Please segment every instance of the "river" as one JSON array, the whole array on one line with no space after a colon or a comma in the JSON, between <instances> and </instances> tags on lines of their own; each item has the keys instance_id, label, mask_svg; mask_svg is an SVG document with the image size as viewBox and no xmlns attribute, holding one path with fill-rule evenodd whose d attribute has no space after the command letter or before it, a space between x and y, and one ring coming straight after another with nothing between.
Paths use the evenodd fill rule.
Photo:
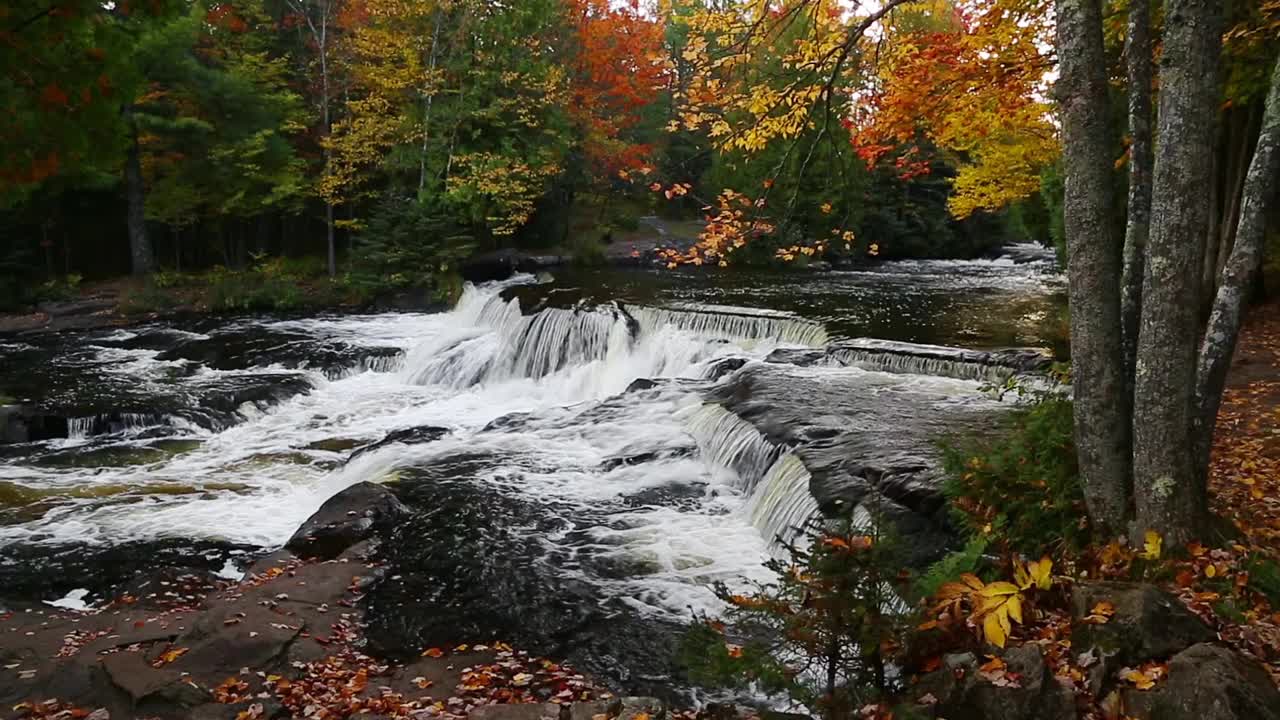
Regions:
<instances>
[{"instance_id":1,"label":"river","mask_svg":"<svg viewBox=\"0 0 1280 720\"><path fill-rule=\"evenodd\" d=\"M171 556L235 577L255 551L280 546L326 498L359 481L396 481L417 515L398 531L407 546L436 548L429 556L388 557L404 570L383 594L384 616L410 598L427 606L436 621L413 629L381 628L426 643L442 633L513 636L563 649L586 634L599 646L622 625L641 638L649 626L685 623L693 612L717 610L709 584L764 579L762 563L824 500L809 485L849 483L820 468L830 456L892 469L907 463L917 476L938 433L985 421L1001 404L978 390L991 362L976 353L949 359L925 347L832 344L861 337L983 350L1011 346L1050 347L1064 289L1049 252L1018 245L990 260L894 262L859 271L732 275L611 269L575 271L470 287L450 312L210 319L67 335L0 338L0 392L27 401L30 442L0 444L0 577L10 595L54 601L70 590L91 604L107 590L86 576L101 571L111 578ZM624 666L618 675L647 672L640 647L601 663ZM145 548L142 557L110 554L121 547Z\"/></svg>"}]
</instances>

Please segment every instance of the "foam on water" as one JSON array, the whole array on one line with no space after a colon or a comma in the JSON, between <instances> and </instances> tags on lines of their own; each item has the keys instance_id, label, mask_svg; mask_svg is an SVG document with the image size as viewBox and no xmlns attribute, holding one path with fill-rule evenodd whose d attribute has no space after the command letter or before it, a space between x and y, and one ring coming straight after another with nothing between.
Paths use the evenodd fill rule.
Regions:
<instances>
[{"instance_id":1,"label":"foam on water","mask_svg":"<svg viewBox=\"0 0 1280 720\"><path fill-rule=\"evenodd\" d=\"M485 458L475 479L550 504L584 524L590 553L644 570L643 577L597 579L638 607L674 615L714 604L705 582L757 576L768 547L746 508L746 486L731 468L699 454L684 420L703 406L697 388L708 364L727 355L763 355L779 344L765 333L790 320L771 318L756 327L734 320L725 332L710 331L706 322L657 324L651 314L642 325L618 307L548 310L527 316L495 286L467 288L455 311L436 315L405 314L281 321L278 328L370 347L402 348L402 357L331 378L318 371L306 372L313 390L275 405L241 407L243 422L212 433L177 433L201 440L197 447L151 462L120 467L63 467L14 462L0 463L0 479L28 487L69 489L108 483L129 484L137 490L110 499L66 496L37 520L0 527L0 543L114 542L163 537L209 538L265 546L278 546L329 496L357 482L382 480L464 454ZM453 432L433 443L386 445L339 465L342 455L323 448L322 441L374 442L395 430L442 425ZM142 381L168 374L174 362L159 361L153 351L101 347L98 355ZM640 377L683 378L686 382L611 399ZM232 373L201 367L183 381L210 382ZM180 496L145 490L186 483L196 492ZM749 335L750 350L723 341L723 334ZM122 425L143 425L164 419L122 417ZM90 419L76 425L76 435L91 435ZM241 489L200 489L202 483Z\"/></svg>"},{"instance_id":2,"label":"foam on water","mask_svg":"<svg viewBox=\"0 0 1280 720\"><path fill-rule=\"evenodd\" d=\"M41 518L0 526L0 546L10 543L116 542L169 537L222 540L266 547L279 546L329 497L356 483L439 472L449 481L474 483L545 507L562 525L522 530L552 550L567 545L587 559L565 568L639 609L674 617L716 606L707 584L764 577L762 562L817 512L805 466L790 449L773 444L747 422L705 399L711 368L724 358L762 359L780 346L818 346L827 342L824 327L788 315L609 305L523 312L518 300L503 298L505 287L535 280L523 275L506 283L466 287L454 311L438 314L395 314L236 322L226 327L251 336L255 327L379 351L342 372L266 366L237 371L212 369L186 360L164 361L156 351L94 345L97 360L139 383L182 382L194 392L247 373L304 379L310 390L280 402L247 402L238 409L235 424L202 430L167 417L112 416L122 432L101 436L101 417L74 422L73 439L51 444L56 448L146 448L150 438L132 430L164 424L170 436L193 441L188 448L120 465L54 465L11 459L0 462L0 482L55 491ZM355 454L333 448L369 446L395 432L431 426L450 431L432 442L390 442ZM972 394L975 382L921 377L898 385L933 384ZM843 374L866 374L868 393L885 392L882 374L844 367ZM129 487L106 498L79 491L96 485ZM626 392L639 377L665 380L652 388ZM795 368L800 375L834 371L830 368Z\"/></svg>"}]
</instances>

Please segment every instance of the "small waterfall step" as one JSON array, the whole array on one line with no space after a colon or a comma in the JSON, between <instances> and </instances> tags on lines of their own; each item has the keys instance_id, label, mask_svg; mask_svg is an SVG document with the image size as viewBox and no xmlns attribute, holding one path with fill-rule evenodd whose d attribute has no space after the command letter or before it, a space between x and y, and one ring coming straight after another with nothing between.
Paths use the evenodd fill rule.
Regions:
<instances>
[{"instance_id":1,"label":"small waterfall step","mask_svg":"<svg viewBox=\"0 0 1280 720\"><path fill-rule=\"evenodd\" d=\"M979 350L867 338L836 341L818 349L779 348L765 359L769 362L805 366L830 365L909 374L930 375L980 381L1003 382L1013 376L1038 374L1047 371L1054 359L1045 351L1034 348Z\"/></svg>"},{"instance_id":2,"label":"small waterfall step","mask_svg":"<svg viewBox=\"0 0 1280 720\"><path fill-rule=\"evenodd\" d=\"M913 373L865 373L838 363L803 366L767 362L746 364L727 381L708 390L704 396L714 409L701 409L689 424L708 458L745 475L740 486L748 494L747 512L753 525L776 546L795 538L799 527L814 516L872 515L892 526L908 550L908 561L923 566L943 555L952 540L941 490L940 453L936 441L951 433L987 426L1010 406L977 391L973 383Z\"/></svg>"}]
</instances>

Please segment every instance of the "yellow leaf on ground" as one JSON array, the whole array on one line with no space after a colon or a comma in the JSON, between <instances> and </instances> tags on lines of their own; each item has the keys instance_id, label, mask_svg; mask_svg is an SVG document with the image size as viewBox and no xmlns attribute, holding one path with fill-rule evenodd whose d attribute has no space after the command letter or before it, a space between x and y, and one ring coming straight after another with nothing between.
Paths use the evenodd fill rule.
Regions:
<instances>
[{"instance_id":1,"label":"yellow leaf on ground","mask_svg":"<svg viewBox=\"0 0 1280 720\"><path fill-rule=\"evenodd\" d=\"M985 616L983 623L983 633L987 641L1001 648L1005 647L1007 635L998 618L996 613L990 613Z\"/></svg>"},{"instance_id":2,"label":"yellow leaf on ground","mask_svg":"<svg viewBox=\"0 0 1280 720\"><path fill-rule=\"evenodd\" d=\"M1019 591L1017 586L1011 583L1004 581L999 581L988 584L978 592L985 597L991 598L1012 595L1016 595Z\"/></svg>"},{"instance_id":3,"label":"yellow leaf on ground","mask_svg":"<svg viewBox=\"0 0 1280 720\"><path fill-rule=\"evenodd\" d=\"M1053 564L1050 558L1044 556L1038 561L1028 563L1028 571L1031 579L1039 590L1049 590L1052 584L1052 578L1051 573Z\"/></svg>"},{"instance_id":4,"label":"yellow leaf on ground","mask_svg":"<svg viewBox=\"0 0 1280 720\"><path fill-rule=\"evenodd\" d=\"M1162 539L1159 533L1153 530L1147 530L1144 536L1144 542L1143 551L1140 555L1143 559L1154 560L1159 559L1162 547Z\"/></svg>"}]
</instances>

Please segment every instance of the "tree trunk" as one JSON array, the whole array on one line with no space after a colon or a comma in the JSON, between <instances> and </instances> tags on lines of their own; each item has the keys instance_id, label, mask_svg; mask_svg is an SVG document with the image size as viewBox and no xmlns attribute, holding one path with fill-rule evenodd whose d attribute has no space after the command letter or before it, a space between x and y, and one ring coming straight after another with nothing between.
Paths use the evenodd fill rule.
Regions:
<instances>
[{"instance_id":1,"label":"tree trunk","mask_svg":"<svg viewBox=\"0 0 1280 720\"><path fill-rule=\"evenodd\" d=\"M1121 268L1117 234L1112 221L1111 178L1113 164L1108 123L1108 95L1100 0L1056 0L1060 78L1057 84L1062 122L1065 171L1064 220L1067 243L1074 400L1074 424L1081 476L1091 520L1101 533L1121 530L1128 507L1129 435L1121 336L1120 295Z\"/></svg>"},{"instance_id":2,"label":"tree trunk","mask_svg":"<svg viewBox=\"0 0 1280 720\"><path fill-rule=\"evenodd\" d=\"M1210 178L1208 184L1209 202L1208 220L1204 240L1201 286L1204 297L1211 297L1216 280L1218 240L1220 232L1222 169L1223 142L1225 119L1220 113L1215 124L1215 140L1213 144L1214 151L1210 165ZM1206 305L1204 312L1206 317L1209 309Z\"/></svg>"},{"instance_id":3,"label":"tree trunk","mask_svg":"<svg viewBox=\"0 0 1280 720\"><path fill-rule=\"evenodd\" d=\"M1123 267L1121 287L1121 309L1127 405L1132 406L1133 381L1139 322L1141 313L1145 250L1149 233L1153 167L1152 134L1152 103L1153 67L1150 31L1150 0L1131 0L1128 15L1128 30L1125 49L1128 79L1128 126L1131 139L1129 157L1128 213L1123 254Z\"/></svg>"},{"instance_id":4,"label":"tree trunk","mask_svg":"<svg viewBox=\"0 0 1280 720\"><path fill-rule=\"evenodd\" d=\"M1280 59L1274 68L1259 138L1244 187L1240 218L1233 249L1226 263L1200 351L1196 382L1196 430L1193 436L1202 494L1206 494L1205 489L1216 419L1248 296L1253 290L1264 256L1268 212L1275 195L1274 180L1280 168L1280 79Z\"/></svg>"},{"instance_id":5,"label":"tree trunk","mask_svg":"<svg viewBox=\"0 0 1280 720\"><path fill-rule=\"evenodd\" d=\"M151 247L147 233L145 213L145 189L140 160L140 150L137 129L133 121L131 109L126 109L126 118L131 133L125 168L125 178L127 201L127 226L130 245L131 271L133 275L138 276L152 273L153 263Z\"/></svg>"},{"instance_id":6,"label":"tree trunk","mask_svg":"<svg viewBox=\"0 0 1280 720\"><path fill-rule=\"evenodd\" d=\"M424 190L427 176L427 157L433 101L435 92L433 87L429 92L424 87L424 115L422 127L423 134L420 152L420 173L418 189L420 193ZM434 76L437 62L437 48L442 16L442 11L438 7L435 12L435 20L431 42L428 71ZM434 82L434 78L429 81Z\"/></svg>"},{"instance_id":7,"label":"tree trunk","mask_svg":"<svg viewBox=\"0 0 1280 720\"><path fill-rule=\"evenodd\" d=\"M1195 492L1199 481L1191 441L1193 422L1192 400L1196 371L1196 349L1200 335L1198 295L1201 271L1201 238L1208 220L1208 202L1202 187L1209 173L1219 85L1204 79L1217 78L1221 37L1220 0L1167 0L1159 109L1159 143L1155 159L1151 229L1143 290L1143 309L1136 366L1133 423L1134 453L1135 537L1154 529L1172 544L1188 541L1200 529L1206 508Z\"/></svg>"}]
</instances>

